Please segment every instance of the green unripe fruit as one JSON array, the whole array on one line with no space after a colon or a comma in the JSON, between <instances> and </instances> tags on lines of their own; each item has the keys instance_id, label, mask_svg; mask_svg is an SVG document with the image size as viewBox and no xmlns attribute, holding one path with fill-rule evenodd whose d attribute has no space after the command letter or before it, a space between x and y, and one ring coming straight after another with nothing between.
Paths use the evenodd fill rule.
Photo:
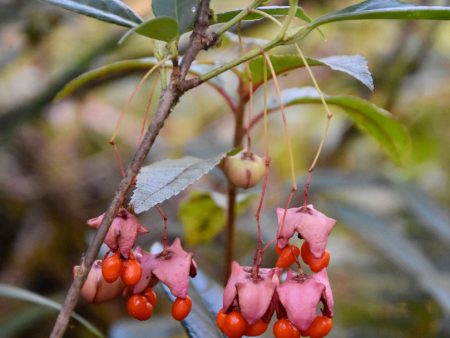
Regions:
<instances>
[{"instance_id":1,"label":"green unripe fruit","mask_svg":"<svg viewBox=\"0 0 450 338\"><path fill-rule=\"evenodd\" d=\"M227 177L232 184L238 187L246 189L254 186L261 180L265 173L265 163L264 159L247 151L242 151L235 155L225 157L223 165L223 169Z\"/></svg>"}]
</instances>

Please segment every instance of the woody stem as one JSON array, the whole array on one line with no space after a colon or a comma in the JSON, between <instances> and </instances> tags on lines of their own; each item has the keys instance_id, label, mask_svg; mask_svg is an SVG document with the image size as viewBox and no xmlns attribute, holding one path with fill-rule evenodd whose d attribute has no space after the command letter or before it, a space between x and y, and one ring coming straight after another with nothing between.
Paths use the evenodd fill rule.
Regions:
<instances>
[{"instance_id":1,"label":"woody stem","mask_svg":"<svg viewBox=\"0 0 450 338\"><path fill-rule=\"evenodd\" d=\"M227 203L227 216L226 223L227 235L226 254L225 267L224 282L226 282L231 272L231 264L233 260L234 252L235 223L236 219L236 202L237 188L230 182L228 182ZM238 106L235 113L235 120L233 142L233 147L237 147L242 146L242 141L245 133L244 126L245 105L246 105L245 95L241 94ZM243 88L243 83L241 82L239 87ZM239 91L242 93L245 91Z\"/></svg>"}]
</instances>

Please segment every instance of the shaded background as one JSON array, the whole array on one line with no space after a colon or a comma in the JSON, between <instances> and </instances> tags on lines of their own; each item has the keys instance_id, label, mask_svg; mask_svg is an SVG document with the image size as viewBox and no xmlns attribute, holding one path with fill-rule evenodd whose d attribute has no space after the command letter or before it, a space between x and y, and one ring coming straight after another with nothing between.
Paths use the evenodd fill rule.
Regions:
<instances>
[{"instance_id":1,"label":"shaded background","mask_svg":"<svg viewBox=\"0 0 450 338\"><path fill-rule=\"evenodd\" d=\"M337 109L332 123L329 139L312 183L314 205L339 221L329 243L332 260L329 271L336 302L335 328L329 337L450 337L450 248L449 194L450 136L450 24L445 22L354 21L323 26L326 39L314 32L304 41L305 54L316 57L343 54L361 54L367 57L377 87L373 94L352 79L324 68L313 69L325 93L363 96L390 111L408 127L412 136L411 160L404 166L394 165L371 139L357 131ZM147 39L133 37L120 46L115 43L125 30L35 1L0 0L0 256L0 282L15 285L61 301L71 280L71 267L77 263L92 234L85 225L85 220L102 213L111 199L121 176L108 142L121 109L142 74L130 74L89 86L60 102L52 103L52 98L65 82L84 71L113 61L152 55ZM230 147L232 140L231 113L226 104L210 87L202 86L186 94L176 108L155 145L148 162L187 155L207 157ZM160 292L160 304L149 322L141 325L127 318L124 299L93 306L81 300L76 310L112 337L132 336L131 331L145 328L145 337L184 337L181 326L169 318L169 303ZM55 318L55 311L18 301L0 297L0 332L9 337L47 337ZM325 119L320 106L305 106L288 108L289 127L293 139L299 186L318 144ZM280 119L276 113L270 119L272 163L271 180L263 219L265 239L271 239L275 233L274 208L283 204L288 192L289 168ZM150 86L150 79L136 98L121 125L117 141L124 163L128 162L137 146L139 131ZM222 194L226 189L224 176L217 170L163 206L170 216L169 229L171 236L189 236L189 230L179 222L178 208L194 193L211 189ZM207 243L186 242L202 269L220 284L223 280L224 235L220 233ZM236 255L241 263L250 264L255 244L256 227L252 216L257 202L253 199L239 219ZM355 1L300 1L312 18L356 2ZM144 247L161 238L162 225L158 216L150 211L139 217L151 232L139 242ZM291 72L281 79L283 86L311 86L305 70ZM224 60L234 57L238 49L225 43L221 47L201 56L202 59ZM244 27L244 35L269 38L274 30L274 25L257 23ZM212 5L218 11L245 6L249 1L213 1ZM148 1L125 1L144 17L150 15ZM87 330L74 322L66 337L89 337ZM258 126L252 136L256 151L262 154L261 130ZM270 252L263 263L273 265L276 257ZM259 187L247 193L258 197ZM260 106L260 97L256 95L255 106Z\"/></svg>"}]
</instances>

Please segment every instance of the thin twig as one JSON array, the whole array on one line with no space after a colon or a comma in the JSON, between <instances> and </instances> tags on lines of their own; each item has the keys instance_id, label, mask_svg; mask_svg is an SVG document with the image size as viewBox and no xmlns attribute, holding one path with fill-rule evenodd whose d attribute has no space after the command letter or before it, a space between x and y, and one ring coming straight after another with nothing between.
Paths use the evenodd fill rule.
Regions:
<instances>
[{"instance_id":1,"label":"thin twig","mask_svg":"<svg viewBox=\"0 0 450 338\"><path fill-rule=\"evenodd\" d=\"M253 272L252 276L256 279L258 275L259 271L259 267L258 256L260 255L261 247L263 243L261 225L260 219L262 208L268 183L269 175L270 157L266 156L265 159L265 171L260 198L255 216L257 225L258 236L257 241L257 245L254 256L253 263ZM261 256L262 258L262 253Z\"/></svg>"},{"instance_id":2,"label":"thin twig","mask_svg":"<svg viewBox=\"0 0 450 338\"><path fill-rule=\"evenodd\" d=\"M294 195L296 191L296 189L293 185L291 188L290 194L289 194L285 205L282 219L281 224L278 229L277 234L277 239L281 233L285 223L287 212L292 201Z\"/></svg>"},{"instance_id":3,"label":"thin twig","mask_svg":"<svg viewBox=\"0 0 450 338\"><path fill-rule=\"evenodd\" d=\"M125 172L121 158L116 142L114 140L110 140L109 143L112 147L116 158L116 161L119 167L122 177L126 176L125 175Z\"/></svg>"},{"instance_id":4,"label":"thin twig","mask_svg":"<svg viewBox=\"0 0 450 338\"><path fill-rule=\"evenodd\" d=\"M278 98L280 110L282 117L283 126L287 145L289 157L290 168L292 184L292 190L296 191L297 187L296 182L293 153L292 146L292 142L290 137L288 125L281 94L281 90L279 84L275 71L269 56L265 51L263 55L271 72L273 80L275 87L275 91Z\"/></svg>"},{"instance_id":5,"label":"thin twig","mask_svg":"<svg viewBox=\"0 0 450 338\"><path fill-rule=\"evenodd\" d=\"M160 61L156 64L143 76L130 95L116 122L116 124L112 135L110 139L110 143L115 141L116 136L122 120L124 116L128 110L134 97L140 90L145 81L149 78L151 74L167 61L167 59L165 59Z\"/></svg>"},{"instance_id":6,"label":"thin twig","mask_svg":"<svg viewBox=\"0 0 450 338\"><path fill-rule=\"evenodd\" d=\"M291 176L292 184L290 193L286 202L281 224L279 230L277 234L277 238L283 227L286 219L287 211L289 207L293 197L297 189L293 154L291 140L288 127L287 122L286 114L284 109L284 105L282 100L281 91L275 71L269 56L268 54L264 52L263 55L269 67L273 80L277 97L278 98L280 111L282 115L283 126L288 149L289 158L290 164ZM264 115L266 120L267 115L266 111Z\"/></svg>"},{"instance_id":7,"label":"thin twig","mask_svg":"<svg viewBox=\"0 0 450 338\"><path fill-rule=\"evenodd\" d=\"M155 78L152 85L150 90L149 97L144 114L144 118L143 119L139 136L139 142L141 142L143 137L149 116L149 114L154 95L156 89L157 83L158 85L159 73Z\"/></svg>"},{"instance_id":8,"label":"thin twig","mask_svg":"<svg viewBox=\"0 0 450 338\"><path fill-rule=\"evenodd\" d=\"M267 116L268 112L267 107L268 94L267 73L267 63L265 59L264 58L263 67L263 76L264 82L263 80L264 85L263 96L263 107L264 105L263 112L263 132L264 144L265 156L268 157L270 156L270 145L268 131L268 120ZM249 129L251 129L251 122L249 122L248 130Z\"/></svg>"},{"instance_id":9,"label":"thin twig","mask_svg":"<svg viewBox=\"0 0 450 338\"><path fill-rule=\"evenodd\" d=\"M167 247L167 229L168 217L167 215L162 208L158 205L156 205L156 208L161 217L163 221L163 247L164 252L166 251Z\"/></svg>"},{"instance_id":10,"label":"thin twig","mask_svg":"<svg viewBox=\"0 0 450 338\"><path fill-rule=\"evenodd\" d=\"M264 80L263 104L264 106L264 131L263 138L264 136L265 159L265 172L263 184L259 203L257 211L255 215L256 220L258 229L258 240L253 262L253 277L256 278L258 274L260 265L265 248L261 249L262 241L262 237L260 221L260 214L262 209L262 205L264 198L268 182L270 159L269 142L268 138L267 111L267 64L264 58L263 76ZM251 121L249 117L249 126ZM249 130L248 126L246 130Z\"/></svg>"},{"instance_id":11,"label":"thin twig","mask_svg":"<svg viewBox=\"0 0 450 338\"><path fill-rule=\"evenodd\" d=\"M225 283L231 272L231 264L233 260L235 227L236 219L236 204L237 188L230 182L228 182L227 201L227 218L226 220L227 236L226 255L224 281ZM240 90L241 95L240 95L238 108L235 113L233 144L234 148L241 146L243 141L244 133L243 123L244 121L245 104L246 102L244 98L246 95L243 90ZM240 82L240 89L243 89L244 83Z\"/></svg>"},{"instance_id":12,"label":"thin twig","mask_svg":"<svg viewBox=\"0 0 450 338\"><path fill-rule=\"evenodd\" d=\"M246 81L243 81L243 83L248 82L248 94L249 92L248 101L248 108L247 121L248 119L247 126L251 122L253 114L253 98L254 94L253 83L252 77L248 62L245 62L244 65L245 69L244 73L246 77ZM245 50L242 38L241 31L240 26L241 28L240 21L237 26L237 31L239 43L239 48L241 56ZM246 152L251 152L251 139L250 130L246 127L244 128L247 141Z\"/></svg>"},{"instance_id":13,"label":"thin twig","mask_svg":"<svg viewBox=\"0 0 450 338\"><path fill-rule=\"evenodd\" d=\"M226 243L226 254L224 274L224 285L225 285L231 273L231 264L233 260L234 244L235 224L236 218L235 214L236 202L236 187L231 183L227 183L229 184L227 194L227 213L226 230L227 234Z\"/></svg>"},{"instance_id":14,"label":"thin twig","mask_svg":"<svg viewBox=\"0 0 450 338\"><path fill-rule=\"evenodd\" d=\"M281 22L271 15L262 11L261 11L257 9L252 9L251 12L258 14L268 19L280 27L282 27L283 26Z\"/></svg>"},{"instance_id":15,"label":"thin twig","mask_svg":"<svg viewBox=\"0 0 450 338\"><path fill-rule=\"evenodd\" d=\"M309 190L312 173L316 165L319 158L324 145L327 139L331 120L333 116L332 112L329 108L324 96L312 71L305 57L298 44L294 44L302 60L313 83L319 94L320 99L323 105L327 115L326 123L322 138L318 148L315 156L311 164L308 169L308 173L305 184L304 193L303 208L306 209L308 205Z\"/></svg>"}]
</instances>

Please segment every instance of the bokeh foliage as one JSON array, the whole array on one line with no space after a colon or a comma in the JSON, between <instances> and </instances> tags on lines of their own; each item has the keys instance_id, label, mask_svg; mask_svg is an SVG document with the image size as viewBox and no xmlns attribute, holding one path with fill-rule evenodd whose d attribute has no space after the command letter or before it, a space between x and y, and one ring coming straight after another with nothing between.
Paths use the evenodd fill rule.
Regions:
<instances>
[{"instance_id":1,"label":"bokeh foliage","mask_svg":"<svg viewBox=\"0 0 450 338\"><path fill-rule=\"evenodd\" d=\"M321 28L326 40L314 32L302 45L306 53L319 58L340 54L361 54L367 57L375 82L373 94L350 78L323 68L313 68L322 88L331 98L340 95L363 97L388 110L406 126L412 135L411 157L406 164L397 165L387 158L376 143L358 131L342 112L336 110L328 142L313 181L313 200L340 221L331 240L332 265L330 269L337 305L336 327L332 337L449 337L448 316L436 299L448 295L449 267L448 206L450 202L448 113L450 106L450 25L445 22L354 21L326 25ZM108 140L118 116L141 73L133 72L100 80L85 87L63 101L53 104L52 99L65 83L84 71L114 61L152 55L148 40L133 34L120 46L115 45L124 30L91 19L72 15L41 3L15 1L5 4L0 25L0 215L2 220L0 243L0 280L58 299L70 281L71 266L76 264L91 234L85 226L85 220L102 212L112 195L120 177ZM213 89L203 86L187 94L175 109L148 161L187 155L209 158L231 147L230 109ZM320 105L300 105L288 109L289 126L293 140L300 187L306 169L315 152L324 122L324 114ZM263 219L265 236L271 239L275 225L273 211L284 199L289 189L283 185L289 178L287 152L279 116L272 113L270 120L272 162L271 185ZM50 330L54 317L46 311L37 311L22 302L0 299L0 329L13 325L15 337L40 337ZM138 325L117 321L125 316L123 300L97 306L81 303L77 311L116 338ZM151 83L151 79L136 98L121 126L118 143L124 162L128 161L138 142L138 133ZM217 281L221 282L224 236L215 230L210 242L191 245L202 268ZM250 205L238 222L239 247L235 250L240 261L250 263L255 238L254 205ZM190 229L189 222L178 216L179 208L197 197L192 189L163 204L170 216L169 230L173 237ZM309 16L314 18L355 1L301 1ZM161 223L156 214L148 213L141 219L152 231L141 243L144 247L161 238ZM193 187L224 193L225 181L218 169ZM271 37L274 24L255 22L242 27L243 35L251 37ZM159 324L159 332L182 335L182 330L166 318L168 311L161 310L147 325ZM288 73L282 80L283 88L310 86L310 80L303 69ZM225 43L211 54L215 61L229 60L239 53L237 45ZM246 1L213 1L213 8L220 11L246 6ZM148 2L126 1L143 17L148 16ZM252 135L255 148L262 152L262 126L256 126ZM76 324L67 337L86 337L89 333ZM221 207L214 198L202 197L215 212ZM231 91L236 85L234 77L228 76L221 79ZM261 109L262 95L257 93L254 107ZM267 265L275 259L268 254ZM296 52L286 47L283 52Z\"/></svg>"}]
</instances>

